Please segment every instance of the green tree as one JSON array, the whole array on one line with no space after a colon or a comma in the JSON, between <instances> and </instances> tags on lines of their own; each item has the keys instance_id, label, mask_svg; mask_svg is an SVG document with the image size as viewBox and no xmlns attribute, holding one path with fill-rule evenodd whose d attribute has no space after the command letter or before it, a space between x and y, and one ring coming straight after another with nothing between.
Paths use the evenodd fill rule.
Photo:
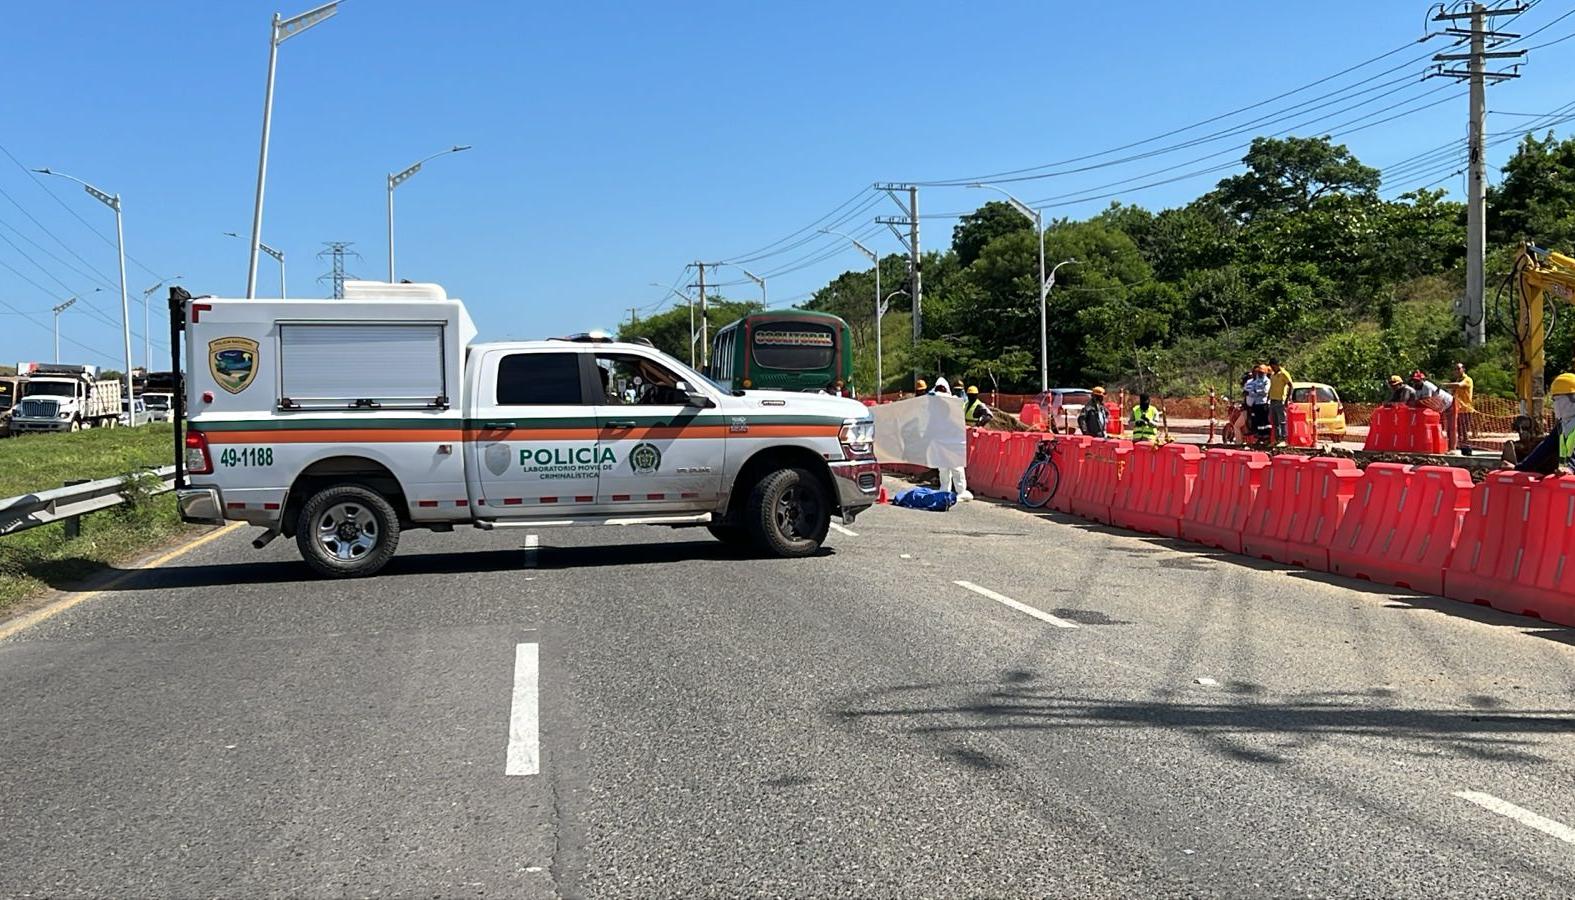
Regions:
<instances>
[{"instance_id":1,"label":"green tree","mask_svg":"<svg viewBox=\"0 0 1575 900\"><path fill-rule=\"evenodd\" d=\"M952 249L956 254L960 266L967 267L977 259L985 247L998 238L1011 233L1032 230L1033 223L1008 202L991 200L970 214L963 216L953 230Z\"/></svg>"},{"instance_id":2,"label":"green tree","mask_svg":"<svg viewBox=\"0 0 1575 900\"><path fill-rule=\"evenodd\" d=\"M672 308L632 323L624 323L618 330L618 339L628 341L643 339L648 340L658 349L684 362L689 361L690 311L688 305ZM710 334L742 317L762 309L758 302L719 300L707 301ZM695 308L696 332L700 328L698 307ZM696 362L702 357L697 344L695 355Z\"/></svg>"},{"instance_id":3,"label":"green tree","mask_svg":"<svg viewBox=\"0 0 1575 900\"><path fill-rule=\"evenodd\" d=\"M1527 241L1568 252L1575 247L1575 138L1559 140L1550 132L1540 139L1528 134L1503 168L1502 183L1488 188L1488 226L1490 242L1505 244Z\"/></svg>"},{"instance_id":4,"label":"green tree","mask_svg":"<svg viewBox=\"0 0 1575 900\"><path fill-rule=\"evenodd\" d=\"M1242 161L1249 171L1220 181L1215 192L1221 205L1243 221L1268 213L1290 213L1307 211L1319 198L1335 194L1369 197L1376 195L1380 182L1379 170L1363 165L1344 145L1333 144L1329 137L1306 138L1294 137L1284 138L1255 138Z\"/></svg>"}]
</instances>

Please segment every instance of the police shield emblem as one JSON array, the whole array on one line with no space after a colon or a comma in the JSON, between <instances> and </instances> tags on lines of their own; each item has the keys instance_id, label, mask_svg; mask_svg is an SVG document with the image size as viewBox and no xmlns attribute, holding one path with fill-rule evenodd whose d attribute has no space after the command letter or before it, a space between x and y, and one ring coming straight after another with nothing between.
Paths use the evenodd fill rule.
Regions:
<instances>
[{"instance_id":1,"label":"police shield emblem","mask_svg":"<svg viewBox=\"0 0 1575 900\"><path fill-rule=\"evenodd\" d=\"M210 370L215 382L229 393L236 394L245 389L255 378L259 342L247 338L235 337L226 337L210 341L208 346Z\"/></svg>"}]
</instances>

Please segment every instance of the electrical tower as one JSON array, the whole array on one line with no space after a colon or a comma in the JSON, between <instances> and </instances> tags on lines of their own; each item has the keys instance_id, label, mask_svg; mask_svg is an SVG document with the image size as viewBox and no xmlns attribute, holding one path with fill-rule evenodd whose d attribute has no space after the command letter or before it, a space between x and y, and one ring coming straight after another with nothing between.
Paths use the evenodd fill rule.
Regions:
<instances>
[{"instance_id":1,"label":"electrical tower","mask_svg":"<svg viewBox=\"0 0 1575 900\"><path fill-rule=\"evenodd\" d=\"M344 262L346 257L351 256L362 259L358 252L349 249L354 242L330 241L324 242L326 249L317 255L319 259L327 257L331 259L331 270L318 278L319 282L330 281L332 285L332 295L334 299L342 299L344 295L344 283L347 277L353 280L358 277L353 274L346 274Z\"/></svg>"},{"instance_id":2,"label":"electrical tower","mask_svg":"<svg viewBox=\"0 0 1575 900\"><path fill-rule=\"evenodd\" d=\"M1486 238L1486 206L1485 195L1486 167L1484 140L1486 109L1485 88L1490 79L1493 83L1518 77L1519 61L1508 71L1488 72L1489 60L1524 59L1525 50L1490 50L1520 35L1491 30L1492 17L1523 14L1530 7L1517 2L1500 2L1491 7L1475 2L1436 5L1432 21L1451 23L1444 33L1457 37L1457 44L1469 43L1468 53L1439 53L1433 57L1438 66L1428 77L1447 77L1470 83L1469 114L1467 229L1467 273L1465 294L1459 313L1463 319L1465 344L1469 347L1483 346L1486 336L1484 255ZM1452 23L1469 22L1469 29L1456 28ZM1448 64L1464 62L1465 69Z\"/></svg>"},{"instance_id":3,"label":"electrical tower","mask_svg":"<svg viewBox=\"0 0 1575 900\"><path fill-rule=\"evenodd\" d=\"M876 222L887 225L900 243L908 249L910 258L909 273L909 291L912 303L912 325L913 343L916 350L922 337L922 266L920 242L918 203L918 189L916 185L890 184L876 183L875 189L886 192L904 213L904 217L877 217ZM912 376L916 379L921 375L916 354ZM906 204L898 195L899 190L908 194ZM909 230L906 236L897 226L907 226Z\"/></svg>"}]
</instances>

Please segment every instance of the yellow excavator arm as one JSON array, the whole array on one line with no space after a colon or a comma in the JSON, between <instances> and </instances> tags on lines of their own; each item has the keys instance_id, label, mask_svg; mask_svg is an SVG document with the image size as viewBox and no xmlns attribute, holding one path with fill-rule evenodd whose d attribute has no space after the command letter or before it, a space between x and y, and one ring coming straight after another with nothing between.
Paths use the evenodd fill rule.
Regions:
<instances>
[{"instance_id":1,"label":"yellow excavator arm","mask_svg":"<svg viewBox=\"0 0 1575 900\"><path fill-rule=\"evenodd\" d=\"M1545 365L1545 302L1548 294L1568 304L1575 304L1575 258L1526 244L1517 256L1511 276L1518 299L1514 327L1514 336L1517 356L1516 391L1522 414L1531 416L1540 421L1543 391L1543 373Z\"/></svg>"}]
</instances>

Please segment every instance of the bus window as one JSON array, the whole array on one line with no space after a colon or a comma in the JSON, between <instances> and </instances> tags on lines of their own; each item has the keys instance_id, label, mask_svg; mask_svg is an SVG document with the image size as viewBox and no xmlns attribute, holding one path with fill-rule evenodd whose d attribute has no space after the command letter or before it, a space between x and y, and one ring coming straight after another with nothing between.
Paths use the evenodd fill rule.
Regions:
<instances>
[{"instance_id":1,"label":"bus window","mask_svg":"<svg viewBox=\"0 0 1575 900\"><path fill-rule=\"evenodd\" d=\"M796 321L761 323L753 332L751 346L754 361L763 367L787 370L803 370L822 369L832 366L836 357L834 330L830 326Z\"/></svg>"}]
</instances>

